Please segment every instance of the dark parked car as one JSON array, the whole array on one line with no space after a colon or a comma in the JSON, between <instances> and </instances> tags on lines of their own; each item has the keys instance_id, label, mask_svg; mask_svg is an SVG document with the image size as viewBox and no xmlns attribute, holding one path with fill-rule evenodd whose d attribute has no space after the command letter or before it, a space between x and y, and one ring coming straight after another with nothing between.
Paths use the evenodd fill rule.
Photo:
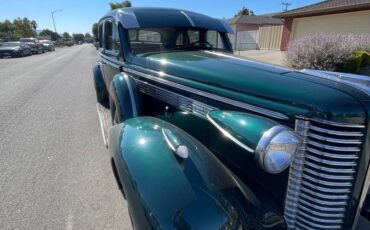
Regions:
<instances>
[{"instance_id":1,"label":"dark parked car","mask_svg":"<svg viewBox=\"0 0 370 230\"><path fill-rule=\"evenodd\" d=\"M223 20L214 19L200 14L182 10L155 8L124 8L110 12L99 21L99 60L93 69L99 116L105 143L112 157L112 167L120 189L127 200L130 215L135 229L349 229L355 228L370 219L369 189L370 175L369 167L370 151L370 93L369 78L365 76L310 70L299 71L257 62L235 56L227 35L233 31Z\"/></svg>"},{"instance_id":2,"label":"dark parked car","mask_svg":"<svg viewBox=\"0 0 370 230\"><path fill-rule=\"evenodd\" d=\"M40 40L41 45L42 43L43 49L44 51L48 51L50 52L55 51L55 46L53 42L49 40Z\"/></svg>"},{"instance_id":3,"label":"dark parked car","mask_svg":"<svg viewBox=\"0 0 370 230\"><path fill-rule=\"evenodd\" d=\"M42 45L39 41L38 39L34 38L22 38L20 39L19 40L19 41L27 44L30 46L32 53L37 54L43 53L45 52Z\"/></svg>"},{"instance_id":4,"label":"dark parked car","mask_svg":"<svg viewBox=\"0 0 370 230\"><path fill-rule=\"evenodd\" d=\"M13 57L21 57L29 55L32 55L31 49L27 44L20 42L5 42L0 45L0 57L10 56Z\"/></svg>"}]
</instances>

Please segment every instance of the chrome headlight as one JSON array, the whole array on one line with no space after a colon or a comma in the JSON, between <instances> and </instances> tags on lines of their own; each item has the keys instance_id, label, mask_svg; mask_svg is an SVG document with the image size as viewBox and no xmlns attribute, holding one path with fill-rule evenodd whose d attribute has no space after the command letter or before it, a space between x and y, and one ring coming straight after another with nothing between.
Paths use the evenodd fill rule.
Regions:
<instances>
[{"instance_id":1,"label":"chrome headlight","mask_svg":"<svg viewBox=\"0 0 370 230\"><path fill-rule=\"evenodd\" d=\"M300 140L298 136L291 130L284 126L280 125L273 127L264 133L259 142L256 148L255 152L255 156L256 160L262 169L270 173L274 174L279 173L283 171L288 168L293 159L295 153L298 147Z\"/></svg>"}]
</instances>

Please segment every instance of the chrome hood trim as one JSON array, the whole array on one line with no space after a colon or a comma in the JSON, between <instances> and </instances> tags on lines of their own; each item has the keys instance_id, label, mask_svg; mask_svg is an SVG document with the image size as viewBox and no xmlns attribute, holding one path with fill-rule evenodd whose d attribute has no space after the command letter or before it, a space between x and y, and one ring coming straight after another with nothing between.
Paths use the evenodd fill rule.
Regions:
<instances>
[{"instance_id":1,"label":"chrome hood trim","mask_svg":"<svg viewBox=\"0 0 370 230\"><path fill-rule=\"evenodd\" d=\"M370 96L370 78L369 76L353 74L338 72L325 71L319 70L304 69L299 72L318 77L327 79L345 84L356 88L360 90Z\"/></svg>"}]
</instances>

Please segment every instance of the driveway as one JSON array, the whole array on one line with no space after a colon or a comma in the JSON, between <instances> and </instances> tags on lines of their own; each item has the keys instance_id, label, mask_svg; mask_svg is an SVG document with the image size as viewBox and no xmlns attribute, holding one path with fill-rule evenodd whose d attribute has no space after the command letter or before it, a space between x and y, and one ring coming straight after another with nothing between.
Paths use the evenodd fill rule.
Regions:
<instances>
[{"instance_id":1,"label":"driveway","mask_svg":"<svg viewBox=\"0 0 370 230\"><path fill-rule=\"evenodd\" d=\"M0 59L0 206L0 229L132 229L125 201L118 189L110 165L110 158L102 140L97 111L92 72L92 66L97 59L97 53L93 45L79 45L29 57Z\"/></svg>"},{"instance_id":2,"label":"driveway","mask_svg":"<svg viewBox=\"0 0 370 230\"><path fill-rule=\"evenodd\" d=\"M285 66L286 66L284 62L284 52L276 50L249 50L245 51L235 51L234 53L241 56L251 59L268 63L276 65Z\"/></svg>"}]
</instances>

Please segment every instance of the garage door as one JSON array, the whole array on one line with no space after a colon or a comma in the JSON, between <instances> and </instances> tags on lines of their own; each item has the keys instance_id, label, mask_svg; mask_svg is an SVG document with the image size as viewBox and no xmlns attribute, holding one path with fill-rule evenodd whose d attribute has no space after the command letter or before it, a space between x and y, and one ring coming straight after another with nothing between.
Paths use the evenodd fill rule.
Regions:
<instances>
[{"instance_id":1,"label":"garage door","mask_svg":"<svg viewBox=\"0 0 370 230\"><path fill-rule=\"evenodd\" d=\"M336 14L321 16L298 18L293 19L293 30L291 34L291 39L295 39L303 37L313 33L323 32L324 33L341 33L339 34L347 33L362 34L366 33L370 33L370 28L369 24L370 20L370 10L361 11L346 13Z\"/></svg>"}]
</instances>

